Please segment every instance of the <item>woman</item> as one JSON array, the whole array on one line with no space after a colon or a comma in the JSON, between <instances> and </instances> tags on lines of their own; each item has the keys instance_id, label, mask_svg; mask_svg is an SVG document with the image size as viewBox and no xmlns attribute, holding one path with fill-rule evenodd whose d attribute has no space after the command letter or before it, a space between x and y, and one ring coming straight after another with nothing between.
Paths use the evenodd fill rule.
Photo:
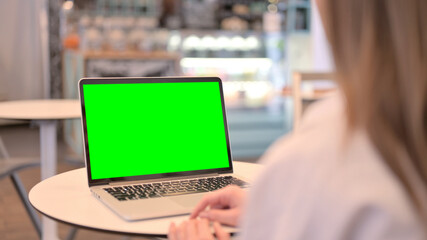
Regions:
<instances>
[{"instance_id":1,"label":"woman","mask_svg":"<svg viewBox=\"0 0 427 240\"><path fill-rule=\"evenodd\" d=\"M336 67L336 79L342 92L331 98L315 104L306 113L300 128L291 136L281 139L272 146L262 160L269 165L253 185L248 194L235 187L226 188L205 197L191 215L191 219L177 226L170 224L169 239L214 239L207 228L210 221L241 227L241 239L427 239L427 36L427 0L318 0L318 5L332 49ZM215 222L214 227L218 239L228 239L228 234Z\"/></svg>"}]
</instances>

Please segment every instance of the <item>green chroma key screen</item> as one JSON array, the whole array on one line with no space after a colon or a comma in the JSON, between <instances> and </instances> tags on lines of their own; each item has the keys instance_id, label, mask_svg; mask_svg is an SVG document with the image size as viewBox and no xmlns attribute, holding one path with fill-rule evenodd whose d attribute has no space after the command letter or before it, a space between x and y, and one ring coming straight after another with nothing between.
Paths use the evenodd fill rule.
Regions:
<instances>
[{"instance_id":1,"label":"green chroma key screen","mask_svg":"<svg viewBox=\"0 0 427 240\"><path fill-rule=\"evenodd\" d=\"M229 168L228 153L219 84L218 82L171 82L167 83L135 83L113 84L87 84L83 85L89 154L92 180L100 179L155 174L223 168Z\"/></svg>"}]
</instances>

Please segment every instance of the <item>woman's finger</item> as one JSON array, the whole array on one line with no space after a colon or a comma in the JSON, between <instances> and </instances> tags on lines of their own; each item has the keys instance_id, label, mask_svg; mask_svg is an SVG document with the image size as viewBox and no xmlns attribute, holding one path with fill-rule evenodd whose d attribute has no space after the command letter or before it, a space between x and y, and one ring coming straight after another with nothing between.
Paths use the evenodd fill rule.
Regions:
<instances>
[{"instance_id":1,"label":"woman's finger","mask_svg":"<svg viewBox=\"0 0 427 240\"><path fill-rule=\"evenodd\" d=\"M184 240L188 239L186 237L186 231L187 221L184 221L178 226L177 231L177 240Z\"/></svg>"},{"instance_id":2,"label":"woman's finger","mask_svg":"<svg viewBox=\"0 0 427 240\"><path fill-rule=\"evenodd\" d=\"M211 205L210 208L211 209L225 209L229 207L230 206L225 206L221 204L213 204L215 205Z\"/></svg>"},{"instance_id":3,"label":"woman's finger","mask_svg":"<svg viewBox=\"0 0 427 240\"><path fill-rule=\"evenodd\" d=\"M214 206L216 207L221 206L221 208L230 207L231 207L233 199L236 194L239 194L240 191L244 191L238 187L231 185L219 190L210 193L204 196L201 201L197 204L190 216L190 220L196 218L199 214L201 212L207 207L210 206Z\"/></svg>"},{"instance_id":4,"label":"woman's finger","mask_svg":"<svg viewBox=\"0 0 427 240\"><path fill-rule=\"evenodd\" d=\"M168 235L168 239L171 240L178 240L176 235L177 233L177 229L175 225L176 224L172 222L169 227Z\"/></svg>"},{"instance_id":5,"label":"woman's finger","mask_svg":"<svg viewBox=\"0 0 427 240\"><path fill-rule=\"evenodd\" d=\"M200 238L198 238L197 225L197 220L189 220L186 226L186 236L188 240L196 240Z\"/></svg>"},{"instance_id":6,"label":"woman's finger","mask_svg":"<svg viewBox=\"0 0 427 240\"><path fill-rule=\"evenodd\" d=\"M229 233L225 232L224 230L221 226L219 222L214 222L213 225L215 233L216 236L218 240L229 240L230 238L230 237Z\"/></svg>"},{"instance_id":7,"label":"woman's finger","mask_svg":"<svg viewBox=\"0 0 427 240\"><path fill-rule=\"evenodd\" d=\"M197 224L198 238L201 239L210 239L214 240L214 238L212 234L211 230L209 226L209 221L206 219L199 219L201 220L197 220Z\"/></svg>"},{"instance_id":8,"label":"woman's finger","mask_svg":"<svg viewBox=\"0 0 427 240\"><path fill-rule=\"evenodd\" d=\"M209 206L218 204L219 198L218 194L215 192L211 192L213 193L206 194L196 206L192 212L190 216L190 219L193 219L197 217L199 213L203 211L205 208Z\"/></svg>"},{"instance_id":9,"label":"woman's finger","mask_svg":"<svg viewBox=\"0 0 427 240\"><path fill-rule=\"evenodd\" d=\"M210 209L199 214L199 217L204 218L206 218L212 221L217 221L223 224L229 225L232 226L236 226L240 215L240 210L238 209Z\"/></svg>"}]
</instances>

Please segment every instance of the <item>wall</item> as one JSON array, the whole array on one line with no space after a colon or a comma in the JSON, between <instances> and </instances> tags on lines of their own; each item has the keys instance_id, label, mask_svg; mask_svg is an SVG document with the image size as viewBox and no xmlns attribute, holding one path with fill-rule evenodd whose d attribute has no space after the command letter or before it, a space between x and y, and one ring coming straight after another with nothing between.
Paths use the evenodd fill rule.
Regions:
<instances>
[{"instance_id":1,"label":"wall","mask_svg":"<svg viewBox=\"0 0 427 240\"><path fill-rule=\"evenodd\" d=\"M1 35L0 40L0 100L32 99L43 98L44 94L44 88L42 71L41 50L39 19L40 0L0 0L0 31Z\"/></svg>"}]
</instances>

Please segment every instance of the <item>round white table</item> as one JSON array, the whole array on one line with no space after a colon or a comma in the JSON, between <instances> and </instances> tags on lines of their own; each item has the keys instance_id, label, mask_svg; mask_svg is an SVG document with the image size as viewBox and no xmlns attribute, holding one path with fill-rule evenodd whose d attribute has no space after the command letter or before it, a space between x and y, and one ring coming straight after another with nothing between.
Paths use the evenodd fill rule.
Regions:
<instances>
[{"instance_id":1,"label":"round white table","mask_svg":"<svg viewBox=\"0 0 427 240\"><path fill-rule=\"evenodd\" d=\"M25 100L0 102L0 118L12 120L30 120L39 126L40 130L41 180L46 179L56 174L57 158L57 143L56 139L57 135L57 120L80 118L81 114L81 110L79 100L63 99L47 99L45 100ZM55 222L47 218L42 218L43 227L42 225L43 239L52 239L57 238L57 228Z\"/></svg>"},{"instance_id":2,"label":"round white table","mask_svg":"<svg viewBox=\"0 0 427 240\"><path fill-rule=\"evenodd\" d=\"M172 221L179 222L189 217L187 216L171 217L130 222L124 220L118 216L92 195L88 186L87 173L85 168L81 168L54 176L39 183L31 189L29 196L29 200L34 207L43 214L55 220L79 227L109 232L152 237L162 237L166 236L169 225ZM258 173L261 170L262 166L258 164L239 162L234 162L234 171L236 175L241 176L250 182Z\"/></svg>"}]
</instances>

